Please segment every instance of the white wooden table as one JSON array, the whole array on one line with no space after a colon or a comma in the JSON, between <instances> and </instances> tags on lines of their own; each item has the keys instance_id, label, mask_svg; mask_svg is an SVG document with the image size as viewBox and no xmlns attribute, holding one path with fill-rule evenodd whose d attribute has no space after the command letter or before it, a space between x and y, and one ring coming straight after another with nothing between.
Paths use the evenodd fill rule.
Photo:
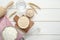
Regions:
<instances>
[{"instance_id":1,"label":"white wooden table","mask_svg":"<svg viewBox=\"0 0 60 40\"><path fill-rule=\"evenodd\" d=\"M35 18L32 19L35 23L33 27L32 27L28 33L28 34L25 39L28 40L60 40L60 0L25 0L26 2L27 3L32 2L38 5L41 9L42 10L37 10L38 12L38 14L33 17ZM14 3L14 6L10 9L8 10L7 15L8 17L15 9L16 11L16 5ZM0 7L2 5L3 6L7 5L8 2L12 0L1 0L0 1ZM11 19L10 17L9 19L12 23L14 26L15 22L13 22L13 19L14 15ZM13 0L16 4L16 2L18 0Z\"/></svg>"}]
</instances>

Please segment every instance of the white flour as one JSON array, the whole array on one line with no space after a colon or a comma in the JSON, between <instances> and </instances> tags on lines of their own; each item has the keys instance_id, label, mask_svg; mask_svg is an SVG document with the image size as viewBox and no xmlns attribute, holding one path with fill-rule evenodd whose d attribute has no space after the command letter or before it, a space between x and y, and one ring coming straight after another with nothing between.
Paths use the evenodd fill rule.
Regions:
<instances>
[{"instance_id":1,"label":"white flour","mask_svg":"<svg viewBox=\"0 0 60 40\"><path fill-rule=\"evenodd\" d=\"M17 30L15 28L11 27L6 27L2 33L3 39L6 40L15 40L17 37Z\"/></svg>"}]
</instances>

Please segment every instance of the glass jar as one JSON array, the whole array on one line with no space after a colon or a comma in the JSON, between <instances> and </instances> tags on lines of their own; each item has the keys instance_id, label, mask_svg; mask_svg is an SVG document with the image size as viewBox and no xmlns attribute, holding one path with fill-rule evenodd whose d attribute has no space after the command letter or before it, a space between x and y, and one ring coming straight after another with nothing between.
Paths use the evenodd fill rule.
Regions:
<instances>
[{"instance_id":1,"label":"glass jar","mask_svg":"<svg viewBox=\"0 0 60 40\"><path fill-rule=\"evenodd\" d=\"M17 14L19 16L23 15L24 13L25 15L26 9L26 4L24 0L20 0L16 2Z\"/></svg>"}]
</instances>

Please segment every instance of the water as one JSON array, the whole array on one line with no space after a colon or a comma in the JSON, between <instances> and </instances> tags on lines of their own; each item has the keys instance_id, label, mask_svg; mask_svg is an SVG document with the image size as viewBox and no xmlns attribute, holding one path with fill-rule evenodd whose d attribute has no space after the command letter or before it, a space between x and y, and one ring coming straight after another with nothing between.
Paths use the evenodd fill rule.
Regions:
<instances>
[{"instance_id":1,"label":"water","mask_svg":"<svg viewBox=\"0 0 60 40\"><path fill-rule=\"evenodd\" d=\"M26 10L26 4L24 0L20 0L16 2L16 7L18 11L17 10L18 13L17 14L18 16L21 15L25 14Z\"/></svg>"}]
</instances>

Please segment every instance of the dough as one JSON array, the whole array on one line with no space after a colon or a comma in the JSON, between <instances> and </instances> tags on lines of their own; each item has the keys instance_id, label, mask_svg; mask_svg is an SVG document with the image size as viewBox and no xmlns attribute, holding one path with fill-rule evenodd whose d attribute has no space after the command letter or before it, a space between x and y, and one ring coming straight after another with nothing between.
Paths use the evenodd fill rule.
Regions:
<instances>
[{"instance_id":1,"label":"dough","mask_svg":"<svg viewBox=\"0 0 60 40\"><path fill-rule=\"evenodd\" d=\"M27 16L31 18L32 17L34 16L34 10L32 9L28 9L26 13Z\"/></svg>"},{"instance_id":2,"label":"dough","mask_svg":"<svg viewBox=\"0 0 60 40\"><path fill-rule=\"evenodd\" d=\"M18 21L18 26L23 29L27 28L29 25L29 19L25 16L23 16L19 18Z\"/></svg>"}]
</instances>

